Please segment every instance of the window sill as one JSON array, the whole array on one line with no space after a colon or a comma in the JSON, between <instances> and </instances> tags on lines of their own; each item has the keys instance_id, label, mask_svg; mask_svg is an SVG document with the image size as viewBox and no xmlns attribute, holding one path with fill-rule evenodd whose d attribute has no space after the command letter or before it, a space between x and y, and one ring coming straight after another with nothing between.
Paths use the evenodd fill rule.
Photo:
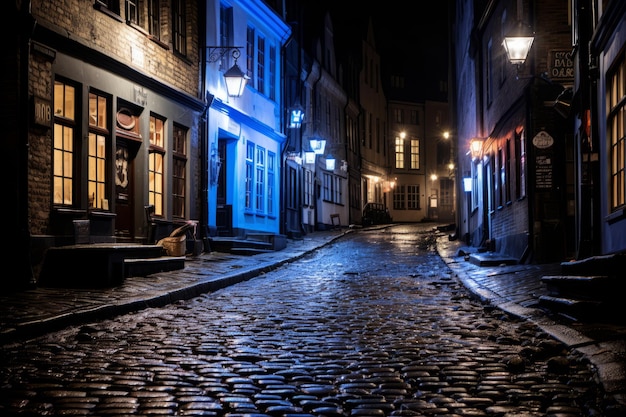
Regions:
<instances>
[{"instance_id":1,"label":"window sill","mask_svg":"<svg viewBox=\"0 0 626 417\"><path fill-rule=\"evenodd\" d=\"M609 224L611 224L623 219L626 218L626 208L622 208L613 212L606 216L604 220Z\"/></svg>"}]
</instances>

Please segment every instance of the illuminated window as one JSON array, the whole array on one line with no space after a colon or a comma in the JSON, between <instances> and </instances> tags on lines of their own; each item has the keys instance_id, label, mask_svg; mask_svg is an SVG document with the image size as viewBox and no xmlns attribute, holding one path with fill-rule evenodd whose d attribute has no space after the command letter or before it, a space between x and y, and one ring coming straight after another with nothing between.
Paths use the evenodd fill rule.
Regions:
<instances>
[{"instance_id":1,"label":"illuminated window","mask_svg":"<svg viewBox=\"0 0 626 417\"><path fill-rule=\"evenodd\" d=\"M415 170L420 169L420 155L419 140L417 139L411 139L410 144L410 164L411 164L410 168Z\"/></svg>"},{"instance_id":2,"label":"illuminated window","mask_svg":"<svg viewBox=\"0 0 626 417\"><path fill-rule=\"evenodd\" d=\"M89 123L88 146L88 195L89 207L107 210L109 209L108 203L106 178L107 164L107 144L109 141L109 132L107 128L109 100L108 98L97 93L89 92Z\"/></svg>"},{"instance_id":3,"label":"illuminated window","mask_svg":"<svg viewBox=\"0 0 626 417\"><path fill-rule=\"evenodd\" d=\"M149 204L155 206L154 214L161 217L164 213L164 165L165 153L164 144L165 124L164 120L153 115L150 115L150 143L148 157L148 196Z\"/></svg>"},{"instance_id":4,"label":"illuminated window","mask_svg":"<svg viewBox=\"0 0 626 417\"><path fill-rule=\"evenodd\" d=\"M60 81L55 81L54 90L54 134L53 141L53 203L59 205L64 205L71 206L73 203L73 189L74 175L73 171L74 157L74 137L76 128L75 123L75 96L76 92L74 87Z\"/></svg>"},{"instance_id":5,"label":"illuminated window","mask_svg":"<svg viewBox=\"0 0 626 417\"><path fill-rule=\"evenodd\" d=\"M607 77L607 86L606 99L608 115L607 120L607 138L610 148L609 162L610 176L610 209L613 211L622 207L626 204L626 99L626 55L622 53L612 71Z\"/></svg>"},{"instance_id":6,"label":"illuminated window","mask_svg":"<svg viewBox=\"0 0 626 417\"><path fill-rule=\"evenodd\" d=\"M400 137L396 137L395 142L395 168L400 169L404 169L405 165L405 161L404 160L405 156L404 149L404 139Z\"/></svg>"}]
</instances>

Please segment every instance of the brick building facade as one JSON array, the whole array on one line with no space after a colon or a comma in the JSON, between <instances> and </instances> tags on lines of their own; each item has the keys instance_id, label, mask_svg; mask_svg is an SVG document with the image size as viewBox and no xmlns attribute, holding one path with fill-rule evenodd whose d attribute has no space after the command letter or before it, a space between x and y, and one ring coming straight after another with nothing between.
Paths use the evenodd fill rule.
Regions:
<instances>
[{"instance_id":1,"label":"brick building facade","mask_svg":"<svg viewBox=\"0 0 626 417\"><path fill-rule=\"evenodd\" d=\"M26 147L27 156L19 162L15 174L17 183L26 185L27 195L16 193L19 199L18 210L28 214L16 228L28 250L32 277L19 276L9 286L20 287L37 279L38 270L46 248L75 242L79 225L87 228L88 242L146 242L149 236L145 207L153 206L159 233L166 234L179 223L198 218L201 204L197 194L202 175L198 154L201 131L201 116L205 107L200 75L202 55L199 49L200 17L199 6L195 0L164 2L36 0L15 5L14 17L31 25L31 32L25 29L14 34L17 60L14 74L20 86L18 115L26 114L27 130L16 129L13 144L18 154ZM3 85L3 91L10 92L9 86Z\"/></svg>"}]
</instances>

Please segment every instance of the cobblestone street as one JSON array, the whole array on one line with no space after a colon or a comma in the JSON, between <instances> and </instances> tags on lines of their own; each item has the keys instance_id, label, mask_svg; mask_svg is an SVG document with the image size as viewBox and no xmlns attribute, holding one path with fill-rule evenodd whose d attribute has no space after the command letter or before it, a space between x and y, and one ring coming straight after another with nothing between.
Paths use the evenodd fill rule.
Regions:
<instances>
[{"instance_id":1,"label":"cobblestone street","mask_svg":"<svg viewBox=\"0 0 626 417\"><path fill-rule=\"evenodd\" d=\"M354 234L267 274L190 300L62 330L31 340L4 346L0 367L0 415L51 415L360 416L405 415L454 416L615 416L595 381L588 363L533 325L475 301L429 244L425 233L417 233L410 227Z\"/></svg>"}]
</instances>

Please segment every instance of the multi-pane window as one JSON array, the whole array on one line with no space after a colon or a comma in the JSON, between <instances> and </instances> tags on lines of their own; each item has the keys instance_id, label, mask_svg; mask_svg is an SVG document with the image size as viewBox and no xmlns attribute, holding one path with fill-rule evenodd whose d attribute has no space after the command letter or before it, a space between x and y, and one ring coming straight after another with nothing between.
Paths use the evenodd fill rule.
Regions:
<instances>
[{"instance_id":1,"label":"multi-pane window","mask_svg":"<svg viewBox=\"0 0 626 417\"><path fill-rule=\"evenodd\" d=\"M141 16L139 0L125 0L125 4L126 22L137 25L141 25L142 23L140 18Z\"/></svg>"},{"instance_id":2,"label":"multi-pane window","mask_svg":"<svg viewBox=\"0 0 626 417\"><path fill-rule=\"evenodd\" d=\"M511 177L512 169L511 164L512 166L511 157L512 159L511 150L511 140L507 139L506 143L505 154L505 180L506 178L505 187L505 194L506 202L511 202Z\"/></svg>"},{"instance_id":3,"label":"multi-pane window","mask_svg":"<svg viewBox=\"0 0 626 417\"><path fill-rule=\"evenodd\" d=\"M89 123L88 146L88 193L89 207L108 210L108 202L106 194L107 187L106 180L108 131L107 127L109 102L108 98L93 92L89 92Z\"/></svg>"},{"instance_id":4,"label":"multi-pane window","mask_svg":"<svg viewBox=\"0 0 626 417\"><path fill-rule=\"evenodd\" d=\"M371 149L372 149L373 137L373 118L372 114L368 114L368 148Z\"/></svg>"},{"instance_id":5,"label":"multi-pane window","mask_svg":"<svg viewBox=\"0 0 626 417\"><path fill-rule=\"evenodd\" d=\"M522 181L523 181L522 174L522 160L523 162L521 144L522 146L521 134L516 133L514 139L514 143L515 165L514 169L515 175L515 198L518 199L523 196Z\"/></svg>"},{"instance_id":6,"label":"multi-pane window","mask_svg":"<svg viewBox=\"0 0 626 417\"><path fill-rule=\"evenodd\" d=\"M478 167L477 163L472 162L471 166L472 184L472 195L471 206L472 210L478 207L479 201L479 187L481 183L481 178L479 178L480 172L481 172Z\"/></svg>"},{"instance_id":7,"label":"multi-pane window","mask_svg":"<svg viewBox=\"0 0 626 417\"><path fill-rule=\"evenodd\" d=\"M336 204L343 204L343 178L339 176L335 175L333 175L334 188L333 193L333 202Z\"/></svg>"},{"instance_id":8,"label":"multi-pane window","mask_svg":"<svg viewBox=\"0 0 626 417\"><path fill-rule=\"evenodd\" d=\"M154 214L161 217L164 213L164 166L165 150L164 146L165 124L164 120L154 115L150 115L150 130L149 134L150 138L150 142L148 158L148 196L149 204L154 206Z\"/></svg>"},{"instance_id":9,"label":"multi-pane window","mask_svg":"<svg viewBox=\"0 0 626 417\"><path fill-rule=\"evenodd\" d=\"M398 185L394 188L393 193L393 203L394 209L398 210L402 210L406 209L411 210L416 210L420 209L420 191L419 185L413 184L409 184L407 185Z\"/></svg>"},{"instance_id":10,"label":"multi-pane window","mask_svg":"<svg viewBox=\"0 0 626 417\"><path fill-rule=\"evenodd\" d=\"M610 147L609 151L610 187L610 207L611 211L623 207L626 203L626 56L623 52L617 60L616 64L607 77L607 91L606 95L607 119L607 139Z\"/></svg>"},{"instance_id":11,"label":"multi-pane window","mask_svg":"<svg viewBox=\"0 0 626 417\"><path fill-rule=\"evenodd\" d=\"M265 203L265 171L266 167L265 162L265 149L261 147L257 147L256 152L256 163L255 182L256 186L255 188L256 198L255 209L259 212L263 212L265 208L264 201Z\"/></svg>"},{"instance_id":12,"label":"multi-pane window","mask_svg":"<svg viewBox=\"0 0 626 417\"><path fill-rule=\"evenodd\" d=\"M173 125L173 132L172 143L173 159L172 182L172 214L174 217L185 218L186 182L187 150L186 151L187 137L187 129L178 125Z\"/></svg>"},{"instance_id":13,"label":"multi-pane window","mask_svg":"<svg viewBox=\"0 0 626 417\"><path fill-rule=\"evenodd\" d=\"M420 209L420 190L419 185L407 185L407 209L411 210L415 210Z\"/></svg>"},{"instance_id":14,"label":"multi-pane window","mask_svg":"<svg viewBox=\"0 0 626 417\"><path fill-rule=\"evenodd\" d=\"M274 214L275 183L275 173L276 155L272 152L268 152L267 159L267 213L270 215Z\"/></svg>"},{"instance_id":15,"label":"multi-pane window","mask_svg":"<svg viewBox=\"0 0 626 417\"><path fill-rule=\"evenodd\" d=\"M261 36L258 36L257 43L257 89L261 94L265 94L265 38Z\"/></svg>"},{"instance_id":16,"label":"multi-pane window","mask_svg":"<svg viewBox=\"0 0 626 417\"><path fill-rule=\"evenodd\" d=\"M253 142L248 141L246 147L245 174L245 209L249 214L254 213L263 215L267 214L271 215L276 213L276 154L260 146L256 146Z\"/></svg>"},{"instance_id":17,"label":"multi-pane window","mask_svg":"<svg viewBox=\"0 0 626 417\"><path fill-rule=\"evenodd\" d=\"M306 207L310 207L313 205L314 199L313 176L312 170L304 169L304 184L303 205Z\"/></svg>"},{"instance_id":18,"label":"multi-pane window","mask_svg":"<svg viewBox=\"0 0 626 417\"><path fill-rule=\"evenodd\" d=\"M148 30L150 34L156 39L160 39L161 35L161 26L160 9L159 4L160 0L148 0Z\"/></svg>"},{"instance_id":19,"label":"multi-pane window","mask_svg":"<svg viewBox=\"0 0 626 417\"><path fill-rule=\"evenodd\" d=\"M231 40L233 36L233 8L222 4L220 6L220 45L224 47L231 46L234 44ZM230 67L229 62L229 58L227 54L222 57L220 65L220 69L226 70Z\"/></svg>"},{"instance_id":20,"label":"multi-pane window","mask_svg":"<svg viewBox=\"0 0 626 417\"><path fill-rule=\"evenodd\" d=\"M420 169L420 153L419 140L417 139L411 139L410 142L410 168L415 170Z\"/></svg>"},{"instance_id":21,"label":"multi-pane window","mask_svg":"<svg viewBox=\"0 0 626 417\"><path fill-rule=\"evenodd\" d=\"M404 162L405 157L404 146L404 139L401 137L396 137L395 140L395 168L400 169L404 169L405 165L405 160Z\"/></svg>"},{"instance_id":22,"label":"multi-pane window","mask_svg":"<svg viewBox=\"0 0 626 417\"><path fill-rule=\"evenodd\" d=\"M186 56L187 52L187 44L186 31L187 23L186 0L172 0L172 32L173 50L179 54Z\"/></svg>"},{"instance_id":23,"label":"multi-pane window","mask_svg":"<svg viewBox=\"0 0 626 417\"><path fill-rule=\"evenodd\" d=\"M342 186L343 182L343 178L333 174L328 173L324 173L322 180L322 196L323 200L327 202L331 202L337 204L343 204Z\"/></svg>"},{"instance_id":24,"label":"multi-pane window","mask_svg":"<svg viewBox=\"0 0 626 417\"><path fill-rule=\"evenodd\" d=\"M332 197L333 188L332 175L328 174L329 173L324 173L323 175L322 196L323 200L326 201L330 202Z\"/></svg>"},{"instance_id":25,"label":"multi-pane window","mask_svg":"<svg viewBox=\"0 0 626 417\"><path fill-rule=\"evenodd\" d=\"M254 53L255 31L253 27L247 27L246 50L246 68L247 74L246 74L249 78L248 82L250 86L253 86L254 78Z\"/></svg>"},{"instance_id":26,"label":"multi-pane window","mask_svg":"<svg viewBox=\"0 0 626 417\"><path fill-rule=\"evenodd\" d=\"M410 124L415 125L419 125L419 118L418 111L416 110L410 110Z\"/></svg>"},{"instance_id":27,"label":"multi-pane window","mask_svg":"<svg viewBox=\"0 0 626 417\"><path fill-rule=\"evenodd\" d=\"M376 152L380 152L381 138L380 127L381 129L380 123L380 119L378 118L376 118Z\"/></svg>"},{"instance_id":28,"label":"multi-pane window","mask_svg":"<svg viewBox=\"0 0 626 417\"><path fill-rule=\"evenodd\" d=\"M289 190L286 194L286 206L288 209L295 210L297 209L297 194L296 190L297 172L292 166L286 166L286 175L288 178L287 183L293 185L292 189Z\"/></svg>"},{"instance_id":29,"label":"multi-pane window","mask_svg":"<svg viewBox=\"0 0 626 417\"><path fill-rule=\"evenodd\" d=\"M111 12L118 15L120 14L120 4L119 0L96 0L96 6L101 7L103 7L107 9Z\"/></svg>"},{"instance_id":30,"label":"multi-pane window","mask_svg":"<svg viewBox=\"0 0 626 417\"><path fill-rule=\"evenodd\" d=\"M499 205L502 206L506 203L506 195L505 191L507 182L506 169L506 164L504 151L501 147L498 151L498 157L499 179L499 190L498 195L499 201Z\"/></svg>"},{"instance_id":31,"label":"multi-pane window","mask_svg":"<svg viewBox=\"0 0 626 417\"><path fill-rule=\"evenodd\" d=\"M246 146L246 160L245 183L245 207L248 211L252 209L253 186L254 172L254 158L255 146L253 142L248 142Z\"/></svg>"},{"instance_id":32,"label":"multi-pane window","mask_svg":"<svg viewBox=\"0 0 626 417\"><path fill-rule=\"evenodd\" d=\"M401 210L405 209L405 186L403 185L396 185L393 190L393 208L396 210Z\"/></svg>"},{"instance_id":33,"label":"multi-pane window","mask_svg":"<svg viewBox=\"0 0 626 417\"><path fill-rule=\"evenodd\" d=\"M269 98L272 100L276 100L276 73L277 69L276 56L276 48L273 44L270 48L269 65Z\"/></svg>"},{"instance_id":34,"label":"multi-pane window","mask_svg":"<svg viewBox=\"0 0 626 417\"><path fill-rule=\"evenodd\" d=\"M486 167L488 174L488 179L489 207L489 211L495 211L497 204L497 198L498 186L496 164L496 159L495 154L492 153L488 158L488 162Z\"/></svg>"},{"instance_id":35,"label":"multi-pane window","mask_svg":"<svg viewBox=\"0 0 626 417\"><path fill-rule=\"evenodd\" d=\"M393 111L394 117L394 121L399 124L405 123L404 122L404 116L403 109L398 108L394 108Z\"/></svg>"},{"instance_id":36,"label":"multi-pane window","mask_svg":"<svg viewBox=\"0 0 626 417\"><path fill-rule=\"evenodd\" d=\"M488 106L492 104L494 91L493 90L493 69L494 61L493 54L493 40L490 38L487 44L486 60L485 64L486 68L485 75L486 80L485 83L487 102Z\"/></svg>"},{"instance_id":37,"label":"multi-pane window","mask_svg":"<svg viewBox=\"0 0 626 417\"><path fill-rule=\"evenodd\" d=\"M325 118L324 116L325 122L325 133L331 134L331 103L329 99L325 100Z\"/></svg>"},{"instance_id":38,"label":"multi-pane window","mask_svg":"<svg viewBox=\"0 0 626 417\"><path fill-rule=\"evenodd\" d=\"M76 92L74 87L63 82L59 81L55 81L54 90L54 126L53 149L53 203L59 205L73 205L73 187L74 175L73 171L74 155L74 135L76 127L75 112L76 99L75 101Z\"/></svg>"}]
</instances>

